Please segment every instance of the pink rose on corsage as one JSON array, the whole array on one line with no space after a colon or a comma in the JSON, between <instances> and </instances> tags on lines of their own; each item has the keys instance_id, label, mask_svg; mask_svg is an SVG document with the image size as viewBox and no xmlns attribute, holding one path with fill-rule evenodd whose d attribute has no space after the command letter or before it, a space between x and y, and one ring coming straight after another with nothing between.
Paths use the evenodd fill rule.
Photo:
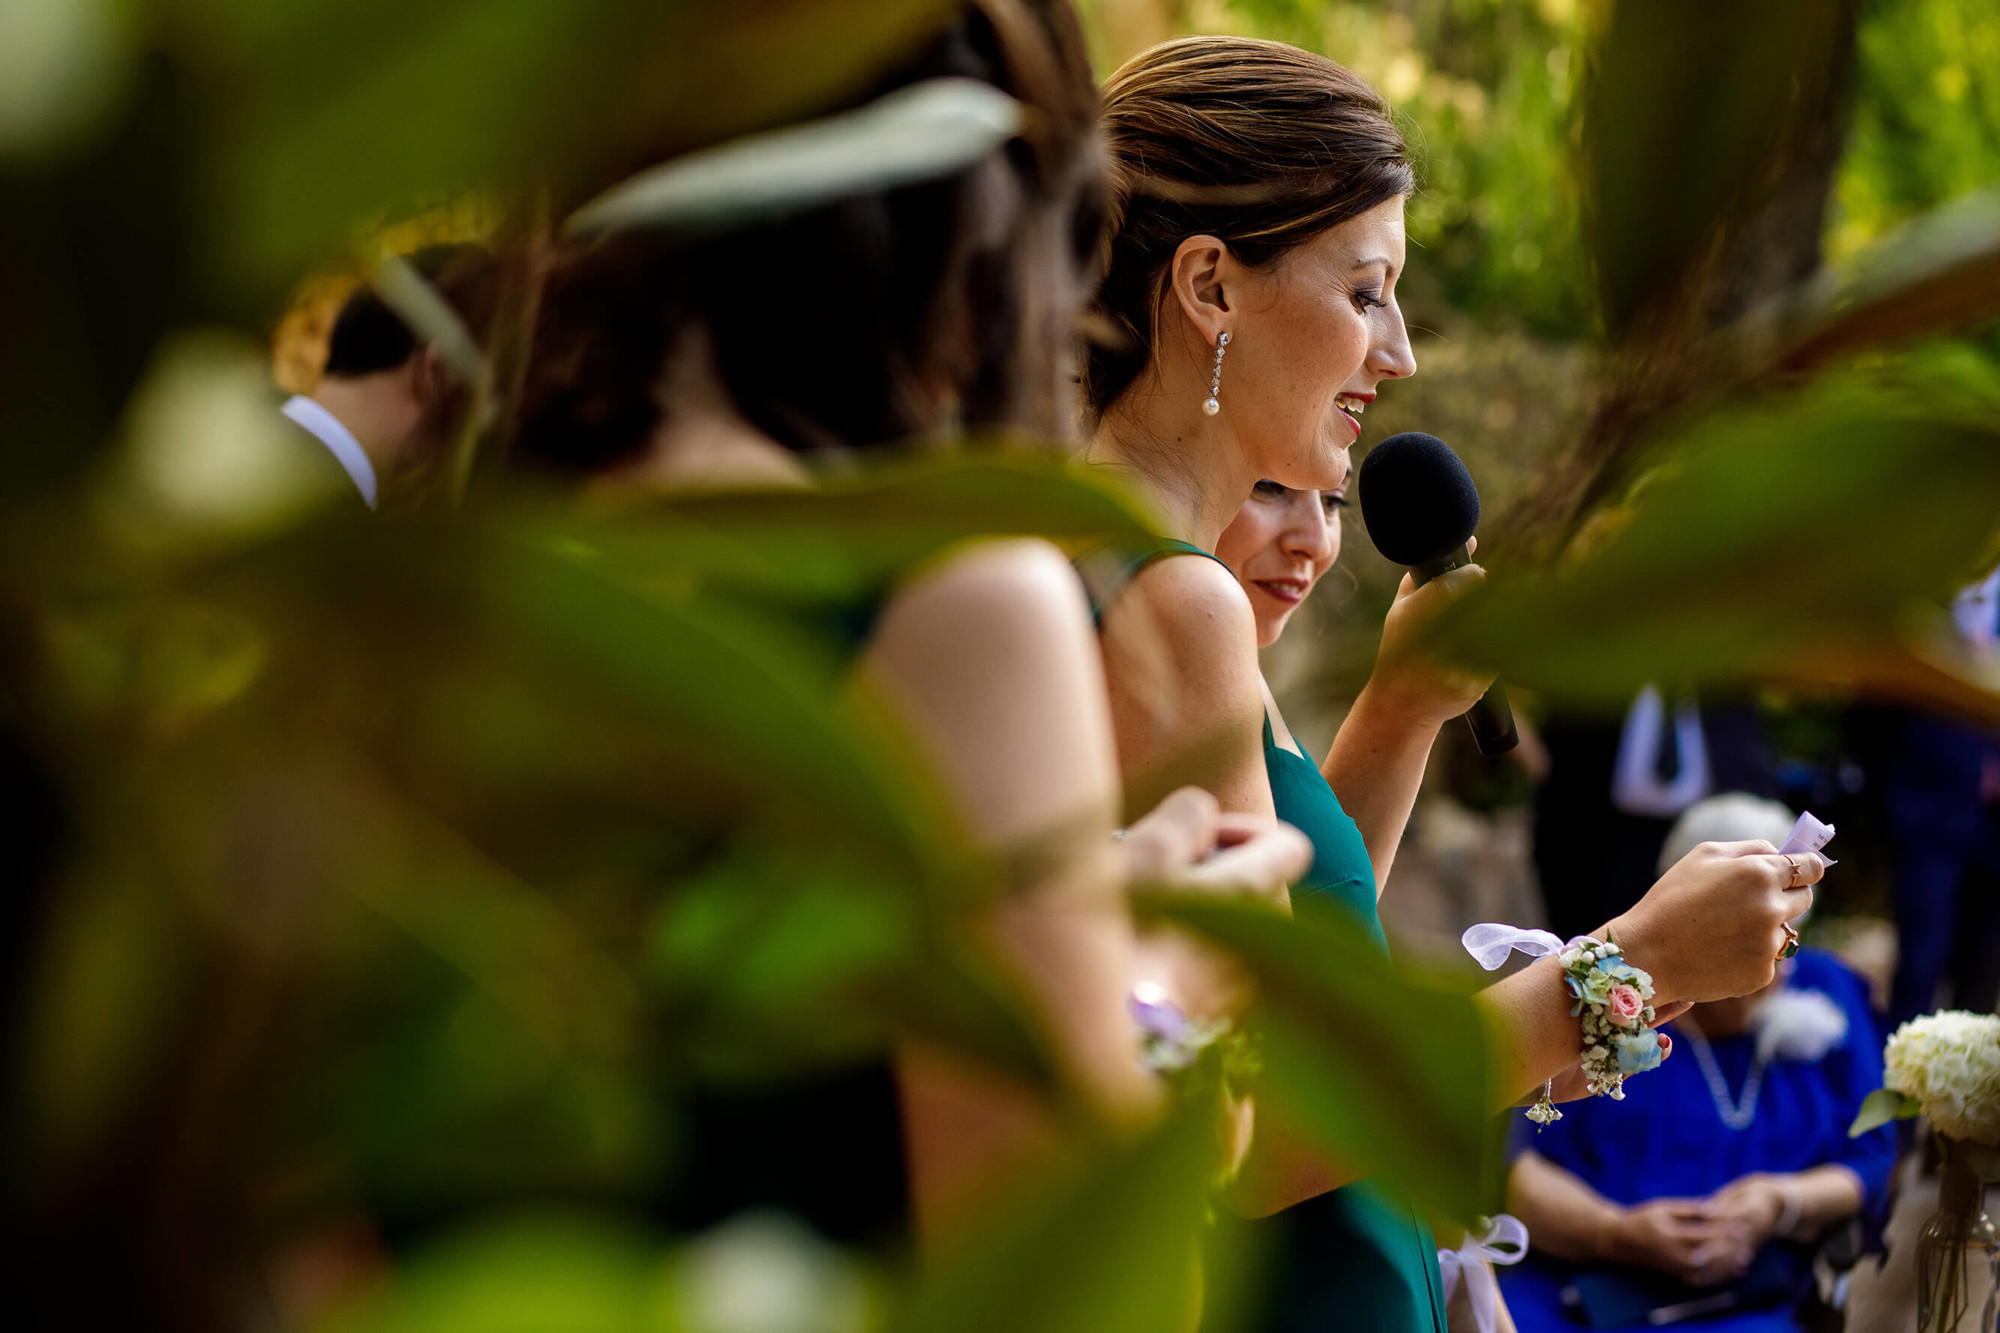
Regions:
<instances>
[{"instance_id":1,"label":"pink rose on corsage","mask_svg":"<svg viewBox=\"0 0 2000 1333\"><path fill-rule=\"evenodd\" d=\"M1613 1022L1622 1027L1632 1027L1637 1023L1644 1008L1644 1001L1638 991L1632 986L1621 983L1612 986L1607 993L1606 1006L1608 1015Z\"/></svg>"}]
</instances>

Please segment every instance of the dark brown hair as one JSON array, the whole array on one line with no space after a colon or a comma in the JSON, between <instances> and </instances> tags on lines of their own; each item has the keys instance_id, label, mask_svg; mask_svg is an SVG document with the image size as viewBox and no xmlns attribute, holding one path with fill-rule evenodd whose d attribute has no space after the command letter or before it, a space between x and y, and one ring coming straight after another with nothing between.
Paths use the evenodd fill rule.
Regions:
<instances>
[{"instance_id":1,"label":"dark brown hair","mask_svg":"<svg viewBox=\"0 0 2000 1333\"><path fill-rule=\"evenodd\" d=\"M336 377L356 377L402 366L419 348L419 338L373 287L363 284L348 297L335 317L329 336L323 374ZM495 293L492 255L483 247L469 242L427 247L403 258L458 315L475 343L484 343L492 322Z\"/></svg>"},{"instance_id":2,"label":"dark brown hair","mask_svg":"<svg viewBox=\"0 0 2000 1333\"><path fill-rule=\"evenodd\" d=\"M1024 102L1029 127L1003 150L1001 171L989 160L944 178L861 194L785 218L703 238L635 233L562 247L552 256L514 446L517 458L569 472L613 468L642 451L662 412L655 398L665 359L691 326L706 331L719 376L741 414L786 447L869 446L926 434L953 416L966 426L1058 430L1075 409L1061 400L1075 312L1046 287L1046 247L1035 239L1057 225L1073 266L1094 262L1105 216L1096 92L1078 22L1068 0L969 0L951 27L849 104L922 80L956 75L989 82Z\"/></svg>"},{"instance_id":3,"label":"dark brown hair","mask_svg":"<svg viewBox=\"0 0 2000 1333\"><path fill-rule=\"evenodd\" d=\"M1366 82L1331 60L1279 42L1203 35L1169 42L1140 53L1116 72L1103 88L1103 119L1111 161L1112 231L1107 272L1097 303L1101 336L1089 354L1083 381L1088 408L1098 416L1138 378L1150 359L1168 264L1183 239L1204 234L1220 238L1246 265L1262 266L1342 222L1414 189L1414 172L1386 101Z\"/></svg>"}]
</instances>

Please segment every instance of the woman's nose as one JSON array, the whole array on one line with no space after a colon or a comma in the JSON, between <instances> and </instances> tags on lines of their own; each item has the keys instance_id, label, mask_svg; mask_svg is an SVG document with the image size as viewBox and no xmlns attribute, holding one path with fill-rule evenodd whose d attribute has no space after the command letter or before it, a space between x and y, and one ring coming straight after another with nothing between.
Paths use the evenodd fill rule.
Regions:
<instances>
[{"instance_id":1,"label":"woman's nose","mask_svg":"<svg viewBox=\"0 0 2000 1333\"><path fill-rule=\"evenodd\" d=\"M1394 316L1391 327L1371 349L1367 359L1369 368L1383 378L1405 378L1415 374L1417 367L1401 311L1392 307Z\"/></svg>"},{"instance_id":2,"label":"woman's nose","mask_svg":"<svg viewBox=\"0 0 2000 1333\"><path fill-rule=\"evenodd\" d=\"M1286 553L1318 562L1327 558L1331 552L1332 539L1330 525L1322 509L1317 492L1302 492L1310 504L1298 505L1292 519L1281 534L1281 542Z\"/></svg>"}]
</instances>

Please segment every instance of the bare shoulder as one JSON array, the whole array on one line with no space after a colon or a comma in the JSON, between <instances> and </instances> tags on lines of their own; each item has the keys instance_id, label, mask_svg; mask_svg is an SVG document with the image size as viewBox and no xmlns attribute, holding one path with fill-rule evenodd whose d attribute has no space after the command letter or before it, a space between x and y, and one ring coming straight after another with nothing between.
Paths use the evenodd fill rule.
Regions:
<instances>
[{"instance_id":1,"label":"bare shoulder","mask_svg":"<svg viewBox=\"0 0 2000 1333\"><path fill-rule=\"evenodd\" d=\"M943 622L982 641L1036 633L1087 634L1088 606L1081 583L1067 559L1051 544L1030 538L982 541L954 552L899 588L884 611L884 630L892 631L911 620Z\"/></svg>"},{"instance_id":2,"label":"bare shoulder","mask_svg":"<svg viewBox=\"0 0 2000 1333\"><path fill-rule=\"evenodd\" d=\"M1190 784L1206 788L1229 810L1268 814L1271 801L1261 738L1264 704L1253 611L1233 574L1215 561L1190 555L1153 561L1129 582L1103 618L1103 652L1114 733L1127 784L1146 793Z\"/></svg>"},{"instance_id":3,"label":"bare shoulder","mask_svg":"<svg viewBox=\"0 0 2000 1333\"><path fill-rule=\"evenodd\" d=\"M1000 842L1041 833L1087 812L1110 828L1117 778L1102 667L1081 581L1057 548L1034 540L981 542L954 553L900 587L878 619L863 664L862 678L880 687L922 738L961 803L970 828L984 840Z\"/></svg>"},{"instance_id":4,"label":"bare shoulder","mask_svg":"<svg viewBox=\"0 0 2000 1333\"><path fill-rule=\"evenodd\" d=\"M1180 686L1182 697L1262 710L1262 679L1258 664L1255 619L1246 595L1232 573L1214 560L1189 555L1155 560L1133 577L1105 617L1107 652L1160 655L1159 670Z\"/></svg>"}]
</instances>

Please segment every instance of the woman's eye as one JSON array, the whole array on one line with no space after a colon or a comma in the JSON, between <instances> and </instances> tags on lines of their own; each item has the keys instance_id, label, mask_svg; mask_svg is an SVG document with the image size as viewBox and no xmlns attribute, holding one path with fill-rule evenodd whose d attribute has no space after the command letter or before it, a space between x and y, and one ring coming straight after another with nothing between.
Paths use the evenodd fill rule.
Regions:
<instances>
[{"instance_id":1,"label":"woman's eye","mask_svg":"<svg viewBox=\"0 0 2000 1333\"><path fill-rule=\"evenodd\" d=\"M1254 493L1261 498L1270 499L1282 499L1287 493L1287 488L1283 485L1274 481L1266 480L1258 480L1253 489Z\"/></svg>"},{"instance_id":2,"label":"woman's eye","mask_svg":"<svg viewBox=\"0 0 2000 1333\"><path fill-rule=\"evenodd\" d=\"M1386 302L1382 299L1380 291L1356 291L1353 295L1353 299L1356 305L1364 309L1371 308L1382 308L1386 306Z\"/></svg>"},{"instance_id":3,"label":"woman's eye","mask_svg":"<svg viewBox=\"0 0 2000 1333\"><path fill-rule=\"evenodd\" d=\"M1337 516L1339 511L1349 507L1349 502L1344 494L1332 493L1326 493L1321 496L1324 509L1329 516Z\"/></svg>"}]
</instances>

